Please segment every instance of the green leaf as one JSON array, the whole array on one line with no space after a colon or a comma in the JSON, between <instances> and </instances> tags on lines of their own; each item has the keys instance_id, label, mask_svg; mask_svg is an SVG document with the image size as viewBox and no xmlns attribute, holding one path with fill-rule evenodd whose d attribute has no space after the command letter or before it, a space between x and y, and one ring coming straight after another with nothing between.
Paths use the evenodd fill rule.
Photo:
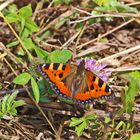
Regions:
<instances>
[{"instance_id":1,"label":"green leaf","mask_svg":"<svg viewBox=\"0 0 140 140\"><path fill-rule=\"evenodd\" d=\"M23 40L24 45L25 45L28 50L32 50L36 48L36 46L33 42L31 38L27 38Z\"/></svg>"},{"instance_id":2,"label":"green leaf","mask_svg":"<svg viewBox=\"0 0 140 140\"><path fill-rule=\"evenodd\" d=\"M136 13L137 11L137 9L129 6L125 4L123 4L119 2L116 0L110 0L112 1L106 0L97 0L94 2L100 6L96 7L95 6L95 10L101 11L104 12L102 11L108 12L106 11L110 12L114 12L112 11L117 12L131 12Z\"/></svg>"},{"instance_id":3,"label":"green leaf","mask_svg":"<svg viewBox=\"0 0 140 140\"><path fill-rule=\"evenodd\" d=\"M122 77L128 80L129 80L129 81L128 89L125 90L125 96L123 100L124 108L125 112L130 113L132 112L134 102L136 94L137 94L138 90L140 90L140 72L136 71L132 72L129 72L121 74Z\"/></svg>"},{"instance_id":4,"label":"green leaf","mask_svg":"<svg viewBox=\"0 0 140 140\"><path fill-rule=\"evenodd\" d=\"M140 72L138 71L134 71L132 72L128 72L121 74L122 77L128 80L129 80L129 82L135 81L137 85L137 87L140 91Z\"/></svg>"},{"instance_id":5,"label":"green leaf","mask_svg":"<svg viewBox=\"0 0 140 140\"><path fill-rule=\"evenodd\" d=\"M111 122L111 118L107 116L105 118L105 123L107 123Z\"/></svg>"},{"instance_id":6,"label":"green leaf","mask_svg":"<svg viewBox=\"0 0 140 140\"><path fill-rule=\"evenodd\" d=\"M37 103L39 102L40 94L39 93L39 89L37 84L35 80L33 80L35 79L31 77L31 84L33 91L35 99Z\"/></svg>"},{"instance_id":7,"label":"green leaf","mask_svg":"<svg viewBox=\"0 0 140 140\"><path fill-rule=\"evenodd\" d=\"M98 4L100 6L104 5L109 4L109 0L95 0L96 4Z\"/></svg>"},{"instance_id":8,"label":"green leaf","mask_svg":"<svg viewBox=\"0 0 140 140\"><path fill-rule=\"evenodd\" d=\"M25 103L23 100L15 101L15 100L17 96L18 91L17 93L17 91L15 92L10 95L10 94L5 96L1 99L0 100L0 118L3 118L3 116L8 115L16 115L17 113L16 107L26 104Z\"/></svg>"},{"instance_id":9,"label":"green leaf","mask_svg":"<svg viewBox=\"0 0 140 140\"><path fill-rule=\"evenodd\" d=\"M11 42L5 46L8 47L9 47L9 48L17 46L19 43L19 41L17 39L16 41Z\"/></svg>"},{"instance_id":10,"label":"green leaf","mask_svg":"<svg viewBox=\"0 0 140 140\"><path fill-rule=\"evenodd\" d=\"M64 3L68 5L69 4L73 1L71 0L63 0Z\"/></svg>"},{"instance_id":11,"label":"green leaf","mask_svg":"<svg viewBox=\"0 0 140 140\"><path fill-rule=\"evenodd\" d=\"M39 27L35 24L35 22L30 19L26 19L25 23L25 27L32 32L36 32L39 31Z\"/></svg>"},{"instance_id":12,"label":"green leaf","mask_svg":"<svg viewBox=\"0 0 140 140\"><path fill-rule=\"evenodd\" d=\"M80 124L84 121L85 121L85 118L84 117L80 118L77 118L73 117L72 119L71 117L71 121L69 126L72 127L74 127Z\"/></svg>"},{"instance_id":13,"label":"green leaf","mask_svg":"<svg viewBox=\"0 0 140 140\"><path fill-rule=\"evenodd\" d=\"M20 21L20 17L15 13L11 13L7 15L6 18L9 23L11 23L15 22Z\"/></svg>"},{"instance_id":14,"label":"green leaf","mask_svg":"<svg viewBox=\"0 0 140 140\"><path fill-rule=\"evenodd\" d=\"M25 72L26 73L23 73L17 76L13 81L14 83L20 85L24 85L28 83L31 78L31 75L30 74Z\"/></svg>"},{"instance_id":15,"label":"green leaf","mask_svg":"<svg viewBox=\"0 0 140 140\"><path fill-rule=\"evenodd\" d=\"M4 97L2 100L2 104L1 106L2 110L2 113L6 113L7 111L7 101L10 95L7 95L5 96Z\"/></svg>"},{"instance_id":16,"label":"green leaf","mask_svg":"<svg viewBox=\"0 0 140 140\"><path fill-rule=\"evenodd\" d=\"M57 5L62 3L62 0L53 0L54 4Z\"/></svg>"},{"instance_id":17,"label":"green leaf","mask_svg":"<svg viewBox=\"0 0 140 140\"><path fill-rule=\"evenodd\" d=\"M116 129L117 130L119 130L120 127L124 128L126 126L124 122L122 121L121 121L117 124Z\"/></svg>"},{"instance_id":18,"label":"green leaf","mask_svg":"<svg viewBox=\"0 0 140 140\"><path fill-rule=\"evenodd\" d=\"M17 100L19 101L15 101L12 106L11 108L16 108L20 106L22 106L26 104L24 100Z\"/></svg>"},{"instance_id":19,"label":"green leaf","mask_svg":"<svg viewBox=\"0 0 140 140\"><path fill-rule=\"evenodd\" d=\"M19 10L19 14L21 17L28 18L32 16L32 11L31 4L28 5L24 7Z\"/></svg>"},{"instance_id":20,"label":"green leaf","mask_svg":"<svg viewBox=\"0 0 140 140\"><path fill-rule=\"evenodd\" d=\"M132 108L134 103L135 97L137 90L137 86L136 81L134 81L130 83L128 89L125 94L125 104L124 108L125 106L125 110L127 113L131 113L132 112Z\"/></svg>"},{"instance_id":21,"label":"green leaf","mask_svg":"<svg viewBox=\"0 0 140 140\"><path fill-rule=\"evenodd\" d=\"M66 63L72 56L72 55L71 51L67 50L63 50L61 51L57 50L52 52L51 52L49 57L51 61L51 62L58 63Z\"/></svg>"},{"instance_id":22,"label":"green leaf","mask_svg":"<svg viewBox=\"0 0 140 140\"><path fill-rule=\"evenodd\" d=\"M7 101L7 110L9 111L10 110L13 103L18 93L18 91L16 91L10 95Z\"/></svg>"},{"instance_id":23,"label":"green leaf","mask_svg":"<svg viewBox=\"0 0 140 140\"><path fill-rule=\"evenodd\" d=\"M96 114L92 114L87 116L84 118L87 120L95 120L97 118Z\"/></svg>"},{"instance_id":24,"label":"green leaf","mask_svg":"<svg viewBox=\"0 0 140 140\"><path fill-rule=\"evenodd\" d=\"M15 116L17 113L17 112L16 108L11 108L11 109L8 113L11 115Z\"/></svg>"},{"instance_id":25,"label":"green leaf","mask_svg":"<svg viewBox=\"0 0 140 140\"><path fill-rule=\"evenodd\" d=\"M23 30L24 30L25 24L25 20L22 16L21 20L21 24L20 35L20 37Z\"/></svg>"},{"instance_id":26,"label":"green leaf","mask_svg":"<svg viewBox=\"0 0 140 140\"><path fill-rule=\"evenodd\" d=\"M140 138L140 133L136 133L138 134L132 134L130 138L130 140L139 140Z\"/></svg>"},{"instance_id":27,"label":"green leaf","mask_svg":"<svg viewBox=\"0 0 140 140\"><path fill-rule=\"evenodd\" d=\"M16 13L18 9L17 10L17 5L15 4L10 4L8 7L8 12L11 13Z\"/></svg>"},{"instance_id":28,"label":"green leaf","mask_svg":"<svg viewBox=\"0 0 140 140\"><path fill-rule=\"evenodd\" d=\"M73 1L71 0L53 0L53 1L55 4L56 5L64 3L68 5L69 4L71 4L69 3Z\"/></svg>"},{"instance_id":29,"label":"green leaf","mask_svg":"<svg viewBox=\"0 0 140 140\"><path fill-rule=\"evenodd\" d=\"M75 130L79 138L81 136L83 132L87 127L88 125L86 121L82 122L78 127L77 126Z\"/></svg>"},{"instance_id":30,"label":"green leaf","mask_svg":"<svg viewBox=\"0 0 140 140\"><path fill-rule=\"evenodd\" d=\"M19 47L17 54L21 56L24 56L25 54L25 53L22 47Z\"/></svg>"},{"instance_id":31,"label":"green leaf","mask_svg":"<svg viewBox=\"0 0 140 140\"><path fill-rule=\"evenodd\" d=\"M39 101L42 102L46 103L50 102L48 95L49 92L50 94L48 87L48 81L45 80L47 79L43 79L37 82L39 89L40 94L40 98ZM47 90L46 91L46 89L47 89Z\"/></svg>"},{"instance_id":32,"label":"green leaf","mask_svg":"<svg viewBox=\"0 0 140 140\"><path fill-rule=\"evenodd\" d=\"M42 40L48 38L46 37L51 37L52 36L52 32L50 30L46 30L45 32L40 35L39 40L42 41Z\"/></svg>"},{"instance_id":33,"label":"green leaf","mask_svg":"<svg viewBox=\"0 0 140 140\"><path fill-rule=\"evenodd\" d=\"M24 40L25 38L29 38L28 37L32 32L26 28L25 27L21 34L21 39Z\"/></svg>"},{"instance_id":34,"label":"green leaf","mask_svg":"<svg viewBox=\"0 0 140 140\"><path fill-rule=\"evenodd\" d=\"M46 60L48 57L49 53L45 51L38 47L37 48L36 46L35 51L38 57L44 60Z\"/></svg>"},{"instance_id":35,"label":"green leaf","mask_svg":"<svg viewBox=\"0 0 140 140\"><path fill-rule=\"evenodd\" d=\"M55 25L55 29L59 29L62 25L64 25L67 20L67 18L62 19L58 20L57 24Z\"/></svg>"}]
</instances>

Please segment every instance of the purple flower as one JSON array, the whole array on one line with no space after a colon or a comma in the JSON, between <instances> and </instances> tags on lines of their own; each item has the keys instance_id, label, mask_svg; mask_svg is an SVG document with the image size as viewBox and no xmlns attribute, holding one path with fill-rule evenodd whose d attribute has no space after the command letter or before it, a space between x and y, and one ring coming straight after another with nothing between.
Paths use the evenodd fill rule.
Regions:
<instances>
[{"instance_id":1,"label":"purple flower","mask_svg":"<svg viewBox=\"0 0 140 140\"><path fill-rule=\"evenodd\" d=\"M106 68L104 68L108 65L104 63L96 63L98 62L94 59L90 58L85 58L85 59L81 59L77 61L77 65L79 65L82 60L86 61L85 62L85 69L89 70L96 74L100 78L104 81L106 82L109 76L111 75L112 69Z\"/></svg>"}]
</instances>

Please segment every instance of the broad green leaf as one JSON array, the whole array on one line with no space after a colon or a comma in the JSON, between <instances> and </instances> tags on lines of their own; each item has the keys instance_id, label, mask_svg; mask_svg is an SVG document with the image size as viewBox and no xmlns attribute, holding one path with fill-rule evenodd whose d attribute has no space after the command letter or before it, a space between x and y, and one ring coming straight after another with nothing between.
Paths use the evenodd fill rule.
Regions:
<instances>
[{"instance_id":1,"label":"broad green leaf","mask_svg":"<svg viewBox=\"0 0 140 140\"><path fill-rule=\"evenodd\" d=\"M95 0L96 4L98 4L100 6L109 4L109 0Z\"/></svg>"},{"instance_id":2,"label":"broad green leaf","mask_svg":"<svg viewBox=\"0 0 140 140\"><path fill-rule=\"evenodd\" d=\"M140 133L136 133L138 134L132 134L130 138L130 140L140 140Z\"/></svg>"},{"instance_id":3,"label":"broad green leaf","mask_svg":"<svg viewBox=\"0 0 140 140\"><path fill-rule=\"evenodd\" d=\"M76 126L80 124L84 121L85 121L85 118L84 117L80 118L77 118L73 117L72 119L71 117L70 127L72 127Z\"/></svg>"},{"instance_id":4,"label":"broad green leaf","mask_svg":"<svg viewBox=\"0 0 140 140\"><path fill-rule=\"evenodd\" d=\"M78 127L77 126L75 130L78 136L78 137L82 135L83 131L88 127L88 123L86 121L82 122Z\"/></svg>"},{"instance_id":5,"label":"broad green leaf","mask_svg":"<svg viewBox=\"0 0 140 140\"><path fill-rule=\"evenodd\" d=\"M25 38L29 38L28 37L32 32L26 28L25 27L21 34L21 39L24 40Z\"/></svg>"},{"instance_id":6,"label":"broad green leaf","mask_svg":"<svg viewBox=\"0 0 140 140\"><path fill-rule=\"evenodd\" d=\"M92 114L87 116L84 118L87 120L95 120L97 118L96 114Z\"/></svg>"},{"instance_id":7,"label":"broad green leaf","mask_svg":"<svg viewBox=\"0 0 140 140\"><path fill-rule=\"evenodd\" d=\"M23 40L24 45L25 45L28 50L32 50L36 48L36 46L33 42L31 38L27 38Z\"/></svg>"},{"instance_id":8,"label":"broad green leaf","mask_svg":"<svg viewBox=\"0 0 140 140\"><path fill-rule=\"evenodd\" d=\"M32 32L36 32L39 31L39 27L35 24L35 22L30 19L26 19L25 23L25 27Z\"/></svg>"},{"instance_id":9,"label":"broad green leaf","mask_svg":"<svg viewBox=\"0 0 140 140\"><path fill-rule=\"evenodd\" d=\"M38 47L37 48L36 46L35 51L38 57L44 60L47 60L49 53L45 51Z\"/></svg>"},{"instance_id":10,"label":"broad green leaf","mask_svg":"<svg viewBox=\"0 0 140 140\"><path fill-rule=\"evenodd\" d=\"M37 103L39 102L40 94L39 93L39 89L37 84L35 80L33 80L35 79L31 77L31 84L33 91L35 99Z\"/></svg>"},{"instance_id":11,"label":"broad green leaf","mask_svg":"<svg viewBox=\"0 0 140 140\"><path fill-rule=\"evenodd\" d=\"M10 13L12 14L8 14L6 17L7 21L10 23L11 23L15 22L20 21L20 17L15 13Z\"/></svg>"},{"instance_id":12,"label":"broad green leaf","mask_svg":"<svg viewBox=\"0 0 140 140\"><path fill-rule=\"evenodd\" d=\"M130 73L130 76L132 76L132 78L140 78L140 72L138 71L134 71Z\"/></svg>"},{"instance_id":13,"label":"broad green leaf","mask_svg":"<svg viewBox=\"0 0 140 140\"><path fill-rule=\"evenodd\" d=\"M24 7L19 10L19 14L21 17L28 18L32 16L32 11L31 4L28 5Z\"/></svg>"},{"instance_id":14,"label":"broad green leaf","mask_svg":"<svg viewBox=\"0 0 140 140\"><path fill-rule=\"evenodd\" d=\"M10 4L8 7L8 12L11 13L17 13L17 9L18 11L17 6L16 4Z\"/></svg>"},{"instance_id":15,"label":"broad green leaf","mask_svg":"<svg viewBox=\"0 0 140 140\"><path fill-rule=\"evenodd\" d=\"M14 83L20 85L24 85L28 83L31 78L31 75L30 74L25 72L26 73L23 73L17 76L13 81Z\"/></svg>"},{"instance_id":16,"label":"broad green leaf","mask_svg":"<svg viewBox=\"0 0 140 140\"><path fill-rule=\"evenodd\" d=\"M136 81L134 81L130 83L128 89L125 94L125 110L127 113L131 113L132 112L132 108L134 103L135 97L137 90L137 86Z\"/></svg>"},{"instance_id":17,"label":"broad green leaf","mask_svg":"<svg viewBox=\"0 0 140 140\"><path fill-rule=\"evenodd\" d=\"M138 71L134 71L132 72L128 72L121 74L122 77L128 80L129 80L129 82L135 81L137 85L137 88L140 89L140 72Z\"/></svg>"},{"instance_id":18,"label":"broad green leaf","mask_svg":"<svg viewBox=\"0 0 140 140\"><path fill-rule=\"evenodd\" d=\"M71 51L67 50L63 50L61 51L58 50L51 52L49 56L49 57L51 61L51 62L60 63L66 63L72 56L72 55Z\"/></svg>"}]
</instances>

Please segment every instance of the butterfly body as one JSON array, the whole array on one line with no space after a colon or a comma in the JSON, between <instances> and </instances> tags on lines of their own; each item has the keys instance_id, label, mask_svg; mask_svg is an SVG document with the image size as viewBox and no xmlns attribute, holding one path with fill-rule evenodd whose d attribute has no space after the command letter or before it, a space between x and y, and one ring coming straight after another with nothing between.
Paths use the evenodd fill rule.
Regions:
<instances>
[{"instance_id":1,"label":"butterfly body","mask_svg":"<svg viewBox=\"0 0 140 140\"><path fill-rule=\"evenodd\" d=\"M83 60L78 66L76 65L69 64L51 63L41 64L38 66L38 70L41 74L47 78L50 83L50 84L53 89L59 96L75 100L76 102L84 104L89 103L90 103L95 99L99 98L100 97L108 97L113 94L113 91L111 89L105 82L95 75L90 71L85 69L85 65Z\"/></svg>"}]
</instances>

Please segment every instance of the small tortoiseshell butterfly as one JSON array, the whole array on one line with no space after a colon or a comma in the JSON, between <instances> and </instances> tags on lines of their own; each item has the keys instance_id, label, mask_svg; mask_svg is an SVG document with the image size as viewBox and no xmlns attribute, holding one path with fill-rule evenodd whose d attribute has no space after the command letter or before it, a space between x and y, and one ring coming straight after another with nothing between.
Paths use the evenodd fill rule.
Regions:
<instances>
[{"instance_id":1,"label":"small tortoiseshell butterfly","mask_svg":"<svg viewBox=\"0 0 140 140\"><path fill-rule=\"evenodd\" d=\"M72 99L76 101L78 103L87 104L85 103L90 103L95 99L100 98L98 97L103 97L107 98L111 96L113 93L112 89L101 79L90 71L85 69L85 62L83 61L81 61L79 65L68 64L54 63L50 63L42 64L38 65L38 70L41 74L47 78L50 84L53 89L59 96Z\"/></svg>"}]
</instances>

